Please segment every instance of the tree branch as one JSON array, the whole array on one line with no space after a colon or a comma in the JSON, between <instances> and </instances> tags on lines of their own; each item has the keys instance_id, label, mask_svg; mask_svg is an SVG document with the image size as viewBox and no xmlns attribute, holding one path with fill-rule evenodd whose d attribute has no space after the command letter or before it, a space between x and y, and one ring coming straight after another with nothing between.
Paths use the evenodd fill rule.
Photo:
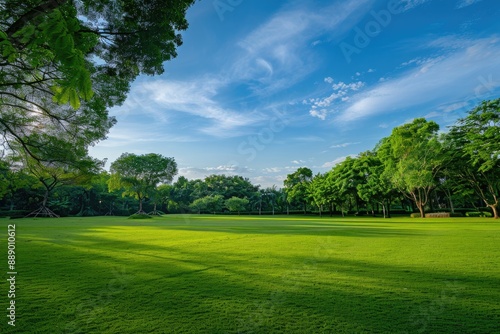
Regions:
<instances>
[{"instance_id":1,"label":"tree branch","mask_svg":"<svg viewBox=\"0 0 500 334\"><path fill-rule=\"evenodd\" d=\"M6 31L6 32L10 39L14 34L20 30L29 22L39 16L45 13L52 11L57 8L64 4L68 0L50 0L45 2L25 13L10 26Z\"/></svg>"}]
</instances>

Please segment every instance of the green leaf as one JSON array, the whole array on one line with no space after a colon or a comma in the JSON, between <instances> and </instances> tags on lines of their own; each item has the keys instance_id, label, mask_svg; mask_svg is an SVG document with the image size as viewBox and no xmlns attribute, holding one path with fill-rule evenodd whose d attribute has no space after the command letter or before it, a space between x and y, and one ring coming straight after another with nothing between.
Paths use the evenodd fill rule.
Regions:
<instances>
[{"instance_id":1,"label":"green leaf","mask_svg":"<svg viewBox=\"0 0 500 334\"><path fill-rule=\"evenodd\" d=\"M80 100L77 92L73 89L72 89L70 90L69 91L69 97L70 105L71 105L73 109L79 109L80 107Z\"/></svg>"}]
</instances>

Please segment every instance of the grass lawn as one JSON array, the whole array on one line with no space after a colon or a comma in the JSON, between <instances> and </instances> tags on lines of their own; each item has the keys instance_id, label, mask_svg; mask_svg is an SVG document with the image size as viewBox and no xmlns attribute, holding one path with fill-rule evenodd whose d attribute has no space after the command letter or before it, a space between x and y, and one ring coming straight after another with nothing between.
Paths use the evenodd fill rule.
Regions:
<instances>
[{"instance_id":1,"label":"grass lawn","mask_svg":"<svg viewBox=\"0 0 500 334\"><path fill-rule=\"evenodd\" d=\"M0 332L15 333L500 333L500 221L482 218L426 219L394 218L385 220L373 218L265 217L193 216L171 215L147 220L132 220L116 217L0 220L3 237L0 243L1 267L7 279L7 224L16 224L16 328L7 325L8 285L5 278L0 282L0 308L4 310Z\"/></svg>"}]
</instances>

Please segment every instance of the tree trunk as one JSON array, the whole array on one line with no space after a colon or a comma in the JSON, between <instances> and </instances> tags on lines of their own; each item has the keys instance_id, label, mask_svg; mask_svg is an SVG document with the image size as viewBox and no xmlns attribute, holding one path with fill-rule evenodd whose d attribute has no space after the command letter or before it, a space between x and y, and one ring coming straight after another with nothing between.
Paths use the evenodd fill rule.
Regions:
<instances>
[{"instance_id":1,"label":"tree trunk","mask_svg":"<svg viewBox=\"0 0 500 334\"><path fill-rule=\"evenodd\" d=\"M451 213L455 213L451 193L447 188L445 191L445 193L448 198L450 207L450 211Z\"/></svg>"},{"instance_id":2,"label":"tree trunk","mask_svg":"<svg viewBox=\"0 0 500 334\"><path fill-rule=\"evenodd\" d=\"M142 213L143 212L142 197L140 197L138 198L139 202L139 209L138 213Z\"/></svg>"},{"instance_id":3,"label":"tree trunk","mask_svg":"<svg viewBox=\"0 0 500 334\"><path fill-rule=\"evenodd\" d=\"M49 189L46 189L44 195L44 197L42 203L42 207L46 207L46 206L48 199L49 193Z\"/></svg>"},{"instance_id":4,"label":"tree trunk","mask_svg":"<svg viewBox=\"0 0 500 334\"><path fill-rule=\"evenodd\" d=\"M420 202L416 203L415 203L418 208L419 212L420 212L420 216L421 218L425 218L424 208L424 204L423 204Z\"/></svg>"},{"instance_id":5,"label":"tree trunk","mask_svg":"<svg viewBox=\"0 0 500 334\"><path fill-rule=\"evenodd\" d=\"M493 217L494 219L498 219L499 217L498 215L497 204L492 204L494 205L488 205L493 211Z\"/></svg>"}]
</instances>

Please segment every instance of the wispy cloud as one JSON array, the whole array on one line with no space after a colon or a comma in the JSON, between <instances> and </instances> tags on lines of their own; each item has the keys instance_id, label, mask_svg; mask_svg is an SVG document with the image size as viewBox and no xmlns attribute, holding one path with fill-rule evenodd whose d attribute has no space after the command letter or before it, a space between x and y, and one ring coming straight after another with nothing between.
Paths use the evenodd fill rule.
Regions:
<instances>
[{"instance_id":1,"label":"wispy cloud","mask_svg":"<svg viewBox=\"0 0 500 334\"><path fill-rule=\"evenodd\" d=\"M343 148L353 145L361 143L359 142L345 142L347 143L335 144L337 145L332 145L331 148Z\"/></svg>"},{"instance_id":2,"label":"wispy cloud","mask_svg":"<svg viewBox=\"0 0 500 334\"><path fill-rule=\"evenodd\" d=\"M476 3L482 0L462 0L458 2L457 8L460 9L466 7L467 7Z\"/></svg>"},{"instance_id":3,"label":"wispy cloud","mask_svg":"<svg viewBox=\"0 0 500 334\"><path fill-rule=\"evenodd\" d=\"M474 98L477 93L480 82L481 76L486 76L492 73L500 73L500 40L496 37L472 41L463 41L464 48L450 52L446 57L440 56L434 61L430 60L396 78L382 82L368 90L360 93L353 97L353 103L348 105L335 120L342 122L347 122L379 114L399 111L403 111L408 108L440 101L453 101Z\"/></svg>"},{"instance_id":4,"label":"wispy cloud","mask_svg":"<svg viewBox=\"0 0 500 334\"><path fill-rule=\"evenodd\" d=\"M349 155L340 157L332 161L326 162L320 167L325 168L331 168L338 164L343 162L344 161L349 157L356 157L356 155L355 154L351 154Z\"/></svg>"},{"instance_id":5,"label":"wispy cloud","mask_svg":"<svg viewBox=\"0 0 500 334\"><path fill-rule=\"evenodd\" d=\"M214 78L198 78L192 80L180 81L158 80L143 82L135 86L121 111L127 113L141 113L145 111L154 111L152 114L156 122L166 123L176 112L193 116L194 121L200 121L198 131L216 137L228 137L239 134L238 129L255 124L263 120L263 115L246 110L240 111L224 106L217 98L218 92L228 84L225 80Z\"/></svg>"},{"instance_id":6,"label":"wispy cloud","mask_svg":"<svg viewBox=\"0 0 500 334\"><path fill-rule=\"evenodd\" d=\"M268 95L287 88L293 85L315 70L319 64L314 59L314 54L310 47L312 43L318 43L318 37L327 34L340 34L351 28L356 21L353 17L359 18L368 10L371 0L358 0L346 2L339 2L332 5L320 8L310 8L304 5L289 6L276 14L242 39L237 45L241 48L241 53L231 67L232 80L255 83L252 88L258 95Z\"/></svg>"}]
</instances>

